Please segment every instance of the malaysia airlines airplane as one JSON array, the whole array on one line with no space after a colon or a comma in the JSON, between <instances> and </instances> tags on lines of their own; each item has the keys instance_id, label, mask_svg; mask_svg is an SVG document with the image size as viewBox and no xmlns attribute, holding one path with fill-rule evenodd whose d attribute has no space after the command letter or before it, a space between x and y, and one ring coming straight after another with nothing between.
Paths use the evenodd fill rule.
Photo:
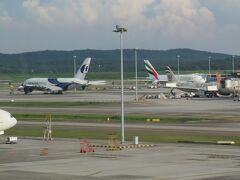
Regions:
<instances>
[{"instance_id":1,"label":"malaysia airlines airplane","mask_svg":"<svg viewBox=\"0 0 240 180\"><path fill-rule=\"evenodd\" d=\"M6 130L16 125L17 121L10 113L1 109L0 110L0 135L3 135L5 130Z\"/></svg>"},{"instance_id":2,"label":"malaysia airlines airplane","mask_svg":"<svg viewBox=\"0 0 240 180\"><path fill-rule=\"evenodd\" d=\"M85 80L85 77L89 69L91 58L89 57L84 60L84 61L77 72L73 78L31 78L24 81L18 88L18 90L27 94L35 90L48 92L49 93L53 93L62 94L62 92L71 89L75 88L77 86L81 86L83 90L86 87L90 85L104 85L106 81L91 81Z\"/></svg>"}]
</instances>

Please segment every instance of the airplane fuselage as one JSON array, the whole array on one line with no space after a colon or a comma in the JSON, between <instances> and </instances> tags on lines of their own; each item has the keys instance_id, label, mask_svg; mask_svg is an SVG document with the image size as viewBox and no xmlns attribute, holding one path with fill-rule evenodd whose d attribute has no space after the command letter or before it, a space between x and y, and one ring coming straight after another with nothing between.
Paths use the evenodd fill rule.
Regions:
<instances>
[{"instance_id":1,"label":"airplane fuselage","mask_svg":"<svg viewBox=\"0 0 240 180\"><path fill-rule=\"evenodd\" d=\"M0 110L0 135L4 134L4 131L14 126L15 124L16 126L17 121L10 113L1 109Z\"/></svg>"},{"instance_id":2,"label":"airplane fuselage","mask_svg":"<svg viewBox=\"0 0 240 180\"><path fill-rule=\"evenodd\" d=\"M206 83L207 79L207 75L203 74L186 74L184 75L175 75L177 82L177 83L181 83L183 82L188 83L186 82L191 83L201 84Z\"/></svg>"},{"instance_id":3,"label":"airplane fuselage","mask_svg":"<svg viewBox=\"0 0 240 180\"><path fill-rule=\"evenodd\" d=\"M25 80L22 84L18 89L20 91L24 91L25 93L26 94L35 90L41 91L56 92L60 92L68 90L74 87L75 84L83 86L81 87L87 86L88 81L86 80L81 80L77 78L32 78Z\"/></svg>"}]
</instances>

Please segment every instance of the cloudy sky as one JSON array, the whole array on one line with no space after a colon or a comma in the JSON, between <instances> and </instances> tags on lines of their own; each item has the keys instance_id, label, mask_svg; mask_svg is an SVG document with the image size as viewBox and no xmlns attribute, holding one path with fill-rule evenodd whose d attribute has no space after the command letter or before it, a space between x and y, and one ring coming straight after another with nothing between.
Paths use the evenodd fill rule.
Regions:
<instances>
[{"instance_id":1,"label":"cloudy sky","mask_svg":"<svg viewBox=\"0 0 240 180\"><path fill-rule=\"evenodd\" d=\"M13 53L42 50L62 50L87 49L115 49L119 48L119 35L112 32L116 24L121 24L128 28L128 32L124 34L124 48L137 48L164 50L178 48L188 48L233 54L240 54L240 0L0 0L0 53Z\"/></svg>"}]
</instances>

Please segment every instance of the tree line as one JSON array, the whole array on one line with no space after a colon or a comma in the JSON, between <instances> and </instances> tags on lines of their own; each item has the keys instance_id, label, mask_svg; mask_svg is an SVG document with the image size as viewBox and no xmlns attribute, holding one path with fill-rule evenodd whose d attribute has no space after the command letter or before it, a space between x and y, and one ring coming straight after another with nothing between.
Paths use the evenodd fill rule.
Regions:
<instances>
[{"instance_id":1,"label":"tree line","mask_svg":"<svg viewBox=\"0 0 240 180\"><path fill-rule=\"evenodd\" d=\"M68 73L73 72L73 56L76 56L77 67L79 67L83 60L87 57L92 57L92 61L90 67L90 71L95 72L116 72L120 71L120 49L110 50L102 50L86 49L84 50L60 51L50 50L12 54L0 54L0 64L1 62L0 71L3 73L31 73L29 72L46 73L50 72L57 73ZM188 49L157 50L138 49L138 67L139 71L144 71L144 59L148 59L158 71L164 71L164 66L169 65L173 70L177 70L177 56L180 56L180 69L186 71L197 71L208 70L208 59L211 55L211 70L224 70L232 68L232 56L228 54L217 53ZM133 49L124 49L124 71L129 72L135 71L135 58ZM238 57L235 57L235 66L237 70L239 68Z\"/></svg>"}]
</instances>

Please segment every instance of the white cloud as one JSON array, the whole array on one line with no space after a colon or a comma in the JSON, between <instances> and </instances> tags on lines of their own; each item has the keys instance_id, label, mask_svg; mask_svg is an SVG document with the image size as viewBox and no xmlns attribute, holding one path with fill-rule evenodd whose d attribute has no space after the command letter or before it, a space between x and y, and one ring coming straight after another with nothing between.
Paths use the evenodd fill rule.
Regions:
<instances>
[{"instance_id":1,"label":"white cloud","mask_svg":"<svg viewBox=\"0 0 240 180\"><path fill-rule=\"evenodd\" d=\"M2 13L4 14L0 15L0 23L1 25L6 26L12 24L13 20L12 17L11 17L6 13Z\"/></svg>"},{"instance_id":2,"label":"white cloud","mask_svg":"<svg viewBox=\"0 0 240 180\"><path fill-rule=\"evenodd\" d=\"M88 0L70 0L64 3L64 5L60 4L57 11L55 15L55 19L59 22L63 21L64 22L72 24L82 24L86 23L89 24L93 24L96 22L97 18L97 17L94 5L92 1Z\"/></svg>"},{"instance_id":3,"label":"white cloud","mask_svg":"<svg viewBox=\"0 0 240 180\"><path fill-rule=\"evenodd\" d=\"M94 25L98 22L104 22L109 24L104 24L102 25L114 24L116 23L125 25L132 29L137 29L140 31L161 31L158 33L166 34L171 36L175 34L185 37L192 37L201 32L208 26L208 28L214 26L215 20L214 14L206 7L200 4L198 0L163 0L159 1L155 0L100 0L96 1L92 0L53 0L44 3L39 0L25 0L22 4L23 7L29 11L38 23L51 24L84 25Z\"/></svg>"},{"instance_id":4,"label":"white cloud","mask_svg":"<svg viewBox=\"0 0 240 180\"><path fill-rule=\"evenodd\" d=\"M172 36L181 36L184 38L189 38L193 37L206 30L206 27L210 33L210 29L215 26L215 19L213 13L205 7L200 6L196 1L192 0L177 1L171 0L163 0L162 3L157 6L155 10L156 13L158 18L157 18L152 22L157 25L159 24L159 28L164 29L166 35L167 34L168 34ZM162 21L158 21L159 17L161 17L160 20Z\"/></svg>"},{"instance_id":5,"label":"white cloud","mask_svg":"<svg viewBox=\"0 0 240 180\"><path fill-rule=\"evenodd\" d=\"M163 0L159 1L149 0L114 0L116 1L111 1L110 10L113 18L117 21L121 23L126 24L131 27L136 27L145 31L157 31L163 35L176 36L180 36L184 38L191 38L197 35L202 32L207 28L214 28L215 24L215 18L213 13L206 7L202 5L196 0Z\"/></svg>"},{"instance_id":6,"label":"white cloud","mask_svg":"<svg viewBox=\"0 0 240 180\"><path fill-rule=\"evenodd\" d=\"M147 20L147 19L144 13L148 8L148 6L152 4L155 1L153 0L140 0L142 1L136 0L114 0L110 1L110 10L112 17L121 23L127 22L129 24L136 24L143 21Z\"/></svg>"},{"instance_id":7,"label":"white cloud","mask_svg":"<svg viewBox=\"0 0 240 180\"><path fill-rule=\"evenodd\" d=\"M24 36L29 37L30 32L37 42L40 38L40 42L44 37L49 37L43 46L45 48L49 47L49 41L59 49L65 44L64 48L69 46L69 49L79 47L85 47L84 41L81 41L75 39L86 39L89 44L88 48L101 48L105 49L112 48L115 41L112 34L108 32L116 24L122 24L128 28L128 33L126 33L126 46L131 47L136 46L144 48L152 48L156 49L161 48L165 49L169 48L188 47L193 48L195 47L205 49L216 49L226 44L226 48L231 50L232 40L236 42L234 46L237 50L239 37L237 32L240 30L240 10L240 0L211 0L24 0L15 2L9 1L0 1L0 27L9 35L8 40L13 35L8 32L10 30L19 36ZM55 41L62 37L66 37L66 43L56 43ZM33 43L37 50L38 43ZM71 42L76 41L75 45ZM21 48L20 44L17 48Z\"/></svg>"},{"instance_id":8,"label":"white cloud","mask_svg":"<svg viewBox=\"0 0 240 180\"><path fill-rule=\"evenodd\" d=\"M1 17L1 22L6 23L12 22L12 18L9 16L3 15L5 16L1 16L0 19Z\"/></svg>"},{"instance_id":9,"label":"white cloud","mask_svg":"<svg viewBox=\"0 0 240 180\"><path fill-rule=\"evenodd\" d=\"M81 24L85 23L90 24L94 23L97 19L96 13L94 9L93 1L87 0L70 0L66 1L62 0L53 0L48 3L41 3L41 1L37 0L25 0L22 4L22 6L28 10L31 14L33 14L39 23L52 24L52 23L59 24Z\"/></svg>"},{"instance_id":10,"label":"white cloud","mask_svg":"<svg viewBox=\"0 0 240 180\"><path fill-rule=\"evenodd\" d=\"M38 21L41 22L45 22L47 23L52 22L54 21L52 17L51 16L52 13L57 9L50 5L44 5L46 6L40 5L40 4L39 0L25 0L22 4L23 7L27 9L27 10L35 15L36 15Z\"/></svg>"}]
</instances>

